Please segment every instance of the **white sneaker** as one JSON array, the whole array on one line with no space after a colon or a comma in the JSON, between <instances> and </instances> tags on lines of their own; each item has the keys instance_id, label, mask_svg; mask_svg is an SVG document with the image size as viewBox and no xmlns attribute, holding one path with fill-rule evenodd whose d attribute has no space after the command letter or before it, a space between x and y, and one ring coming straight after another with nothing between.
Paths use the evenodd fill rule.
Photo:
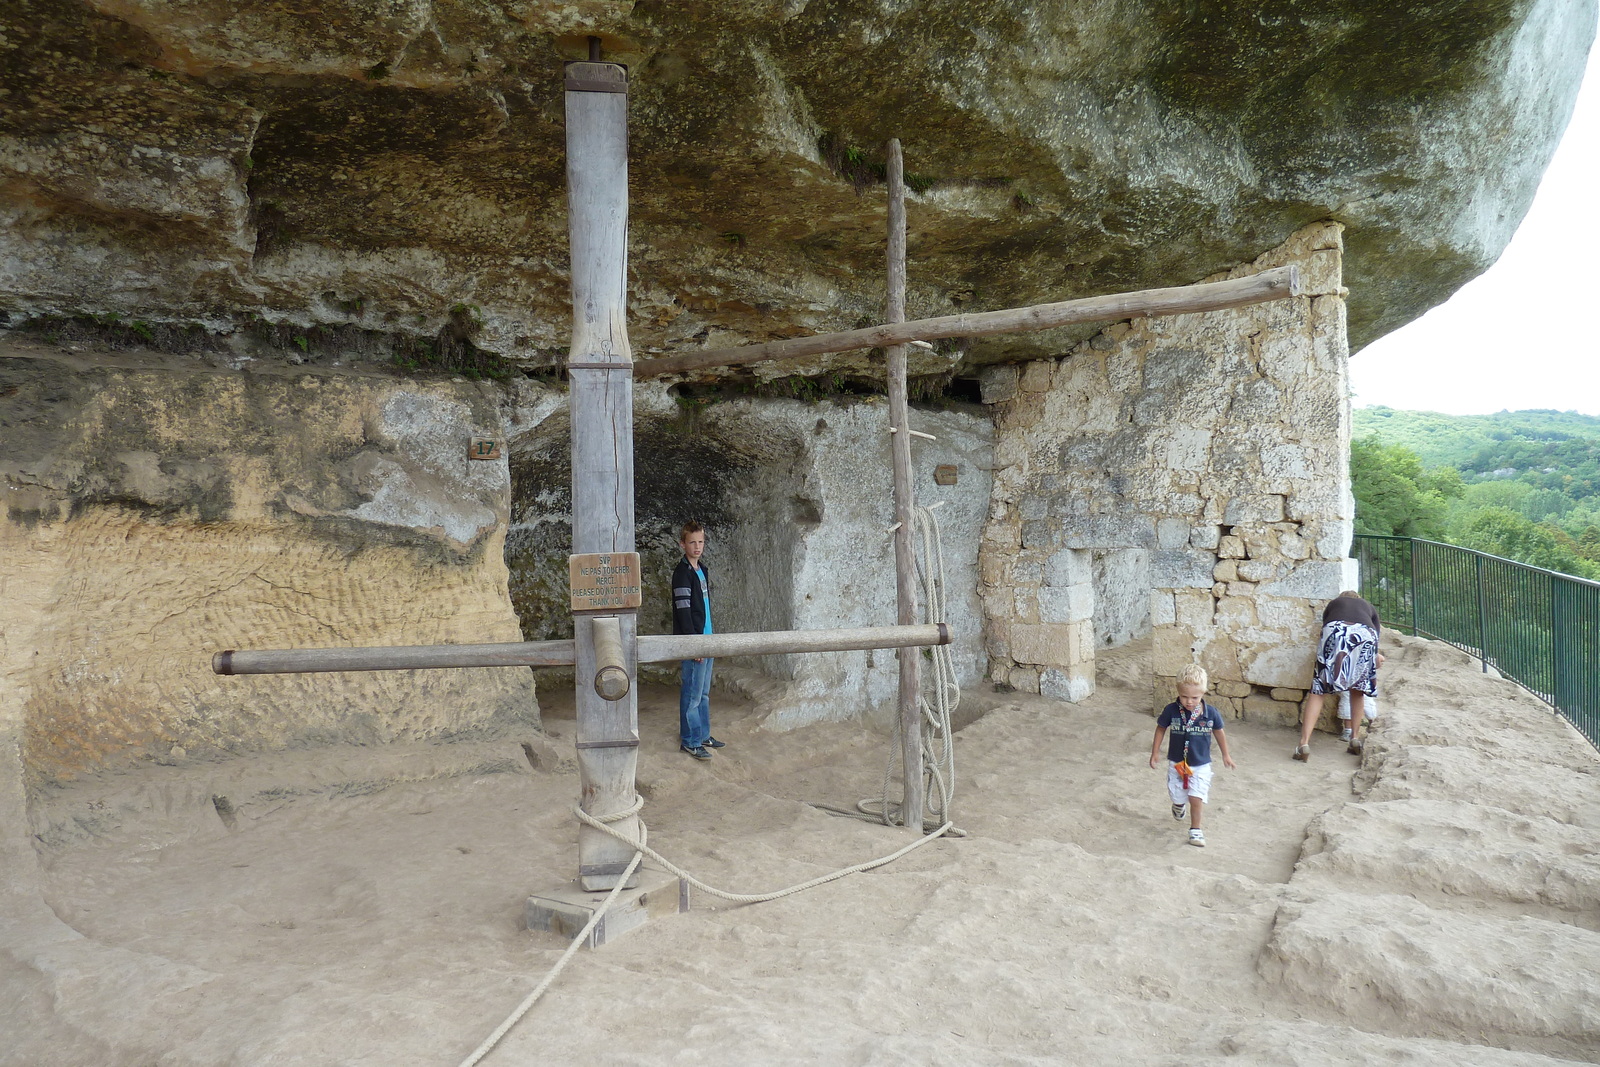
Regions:
<instances>
[{"instance_id":1,"label":"white sneaker","mask_svg":"<svg viewBox=\"0 0 1600 1067\"><path fill-rule=\"evenodd\" d=\"M1352 739L1353 733L1352 729L1347 727L1341 731L1340 738L1341 742L1349 743Z\"/></svg>"},{"instance_id":2,"label":"white sneaker","mask_svg":"<svg viewBox=\"0 0 1600 1067\"><path fill-rule=\"evenodd\" d=\"M1201 829L1190 829L1188 843L1193 846L1200 847L1206 847L1205 835Z\"/></svg>"}]
</instances>

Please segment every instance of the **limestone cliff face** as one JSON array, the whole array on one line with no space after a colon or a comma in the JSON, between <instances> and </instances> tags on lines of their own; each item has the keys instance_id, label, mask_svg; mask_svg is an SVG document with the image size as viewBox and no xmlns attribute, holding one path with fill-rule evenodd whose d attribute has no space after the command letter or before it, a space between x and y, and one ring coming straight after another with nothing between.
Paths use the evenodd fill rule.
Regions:
<instances>
[{"instance_id":1,"label":"limestone cliff face","mask_svg":"<svg viewBox=\"0 0 1600 1067\"><path fill-rule=\"evenodd\" d=\"M0 735L20 735L24 765L35 784L146 761L201 758L337 740L358 743L470 735L511 723L539 721L530 672L502 669L220 678L210 672L211 653L230 647L255 648L518 640L520 631L509 601L503 552L509 485L506 463L468 461L465 447L474 427L501 425L496 397L467 383L196 369L90 354L94 366L42 348L0 349L0 430L5 434L6 518L0 525L0 589L6 606L0 644Z\"/></svg>"},{"instance_id":2,"label":"limestone cliff face","mask_svg":"<svg viewBox=\"0 0 1600 1067\"><path fill-rule=\"evenodd\" d=\"M116 314L148 324L196 324L242 337L262 322L426 337L452 327L485 348L533 365L553 362L567 339L561 66L592 32L632 71L632 332L641 353L876 322L881 304L882 142L903 138L911 177L912 316L1191 281L1253 258L1305 224L1328 218L1345 224L1354 347L1415 316L1493 261L1521 217L1568 115L1596 18L1593 0L1464 0L1423 6L1359 0L1319 4L1165 4L1115 0L706 0L696 3L527 0L335 0L309 8L282 0L12 0L0 13L0 312L10 316ZM949 356L977 362L1064 352L1089 332L990 340Z\"/></svg>"}]
</instances>

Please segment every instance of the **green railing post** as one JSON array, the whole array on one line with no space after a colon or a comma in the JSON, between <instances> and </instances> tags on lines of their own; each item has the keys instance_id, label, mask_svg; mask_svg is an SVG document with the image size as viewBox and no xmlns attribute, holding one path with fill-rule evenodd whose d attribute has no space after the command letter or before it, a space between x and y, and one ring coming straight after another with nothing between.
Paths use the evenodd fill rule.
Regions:
<instances>
[{"instance_id":1,"label":"green railing post","mask_svg":"<svg viewBox=\"0 0 1600 1067\"><path fill-rule=\"evenodd\" d=\"M1413 636L1419 636L1418 615L1419 585L1417 574L1417 565L1415 540L1407 538L1408 561L1410 577L1411 628Z\"/></svg>"},{"instance_id":2,"label":"green railing post","mask_svg":"<svg viewBox=\"0 0 1600 1067\"><path fill-rule=\"evenodd\" d=\"M1482 570L1482 556L1474 554L1475 582L1477 597L1479 642L1480 660L1483 673L1487 674L1488 668L1487 659L1485 591L1483 583Z\"/></svg>"}]
</instances>

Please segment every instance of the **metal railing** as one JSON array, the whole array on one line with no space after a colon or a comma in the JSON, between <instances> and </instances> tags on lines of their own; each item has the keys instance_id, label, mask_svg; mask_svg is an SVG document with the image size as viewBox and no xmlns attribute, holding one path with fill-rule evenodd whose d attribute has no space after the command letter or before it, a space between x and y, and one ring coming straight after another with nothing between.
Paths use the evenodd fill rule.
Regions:
<instances>
[{"instance_id":1,"label":"metal railing","mask_svg":"<svg viewBox=\"0 0 1600 1067\"><path fill-rule=\"evenodd\" d=\"M1534 567L1452 545L1400 536L1356 535L1352 552L1360 564L1361 594L1377 608L1384 624L1414 634L1442 640L1472 655L1554 707L1600 749L1600 583Z\"/></svg>"}]
</instances>

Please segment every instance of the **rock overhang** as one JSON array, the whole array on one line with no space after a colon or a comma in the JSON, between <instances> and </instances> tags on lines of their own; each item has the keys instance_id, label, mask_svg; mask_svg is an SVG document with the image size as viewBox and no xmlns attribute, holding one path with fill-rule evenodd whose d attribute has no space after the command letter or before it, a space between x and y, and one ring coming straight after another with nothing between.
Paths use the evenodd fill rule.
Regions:
<instances>
[{"instance_id":1,"label":"rock overhang","mask_svg":"<svg viewBox=\"0 0 1600 1067\"><path fill-rule=\"evenodd\" d=\"M592 32L631 73L631 320L636 353L671 352L865 325L881 318L884 141L902 138L911 188L909 312L914 318L1188 282L1248 260L1317 218L1344 222L1353 348L1420 314L1492 262L1521 218L1570 112L1596 16L1590 0L1465 0L1445 5L1148 5L1131 2L715 3L337 3L306 19L287 3L163 5L149 0L22 0L2 16L6 113L0 132L0 208L9 218L0 252L0 307L13 318L112 314L233 331L251 320L422 336L451 329L525 367L558 363L569 330L560 67ZM973 341L938 362L972 364L1059 354L1094 328ZM819 360L814 370L860 363L860 353Z\"/></svg>"}]
</instances>

